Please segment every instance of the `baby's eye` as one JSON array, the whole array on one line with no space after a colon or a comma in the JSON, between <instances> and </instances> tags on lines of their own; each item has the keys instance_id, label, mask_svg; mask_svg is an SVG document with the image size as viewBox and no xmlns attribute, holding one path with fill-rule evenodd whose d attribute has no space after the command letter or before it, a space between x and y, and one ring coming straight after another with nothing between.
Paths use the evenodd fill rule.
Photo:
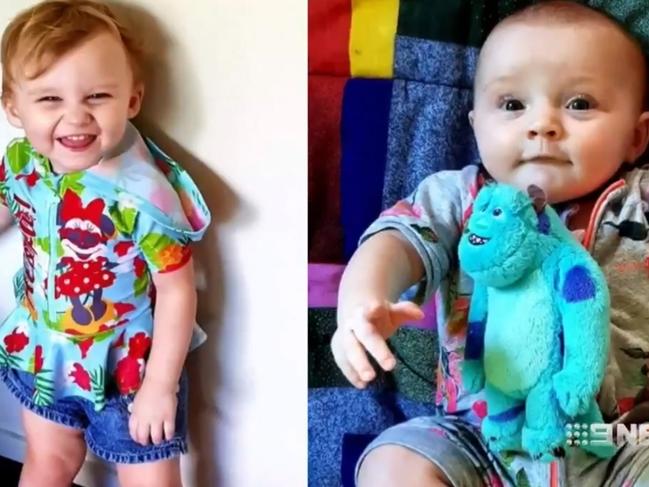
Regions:
<instances>
[{"instance_id":1,"label":"baby's eye","mask_svg":"<svg viewBox=\"0 0 649 487\"><path fill-rule=\"evenodd\" d=\"M500 107L506 111L519 111L524 109L525 108L523 104L520 100L516 99L507 99L502 102Z\"/></svg>"},{"instance_id":2,"label":"baby's eye","mask_svg":"<svg viewBox=\"0 0 649 487\"><path fill-rule=\"evenodd\" d=\"M36 101L39 103L49 103L61 101L61 98L57 96L45 96L40 98Z\"/></svg>"},{"instance_id":3,"label":"baby's eye","mask_svg":"<svg viewBox=\"0 0 649 487\"><path fill-rule=\"evenodd\" d=\"M568 103L566 107L571 110L576 110L580 111L592 109L594 104L588 99L584 97L578 97L571 99Z\"/></svg>"}]
</instances>

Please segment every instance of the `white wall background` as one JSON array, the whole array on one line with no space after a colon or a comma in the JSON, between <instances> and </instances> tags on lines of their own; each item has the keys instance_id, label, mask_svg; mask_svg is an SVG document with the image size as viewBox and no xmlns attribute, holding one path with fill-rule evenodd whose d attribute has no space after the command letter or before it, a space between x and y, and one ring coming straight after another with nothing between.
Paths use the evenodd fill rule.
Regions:
<instances>
[{"instance_id":1,"label":"white wall background","mask_svg":"<svg viewBox=\"0 0 649 487\"><path fill-rule=\"evenodd\" d=\"M306 44L306 2L302 0L133 0L116 6L145 35L154 54L145 107L136 123L194 175L213 213L214 223L204 242L197 249L196 256L204 278L200 295L199 318L211 339L190 358L192 452L182 460L185 487L232 486L306 486L306 216L307 189ZM0 454L21 460L24 449L17 402L0 386ZM19 237L15 231L0 237L0 314L5 315L12 305L10 278L20 261ZM116 485L111 471L91 458L78 478L86 487ZM0 27L4 27L16 12L37 2L30 0L0 1ZM0 146L15 135L0 115Z\"/></svg>"}]
</instances>

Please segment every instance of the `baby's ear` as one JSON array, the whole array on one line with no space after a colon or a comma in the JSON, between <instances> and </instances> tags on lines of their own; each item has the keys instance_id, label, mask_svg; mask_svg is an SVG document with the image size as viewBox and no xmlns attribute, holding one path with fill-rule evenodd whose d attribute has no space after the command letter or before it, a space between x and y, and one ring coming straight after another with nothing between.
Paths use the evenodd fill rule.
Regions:
<instances>
[{"instance_id":1,"label":"baby's ear","mask_svg":"<svg viewBox=\"0 0 649 487\"><path fill-rule=\"evenodd\" d=\"M472 109L468 114L468 118L471 126L473 127L474 123L474 113Z\"/></svg>"},{"instance_id":2,"label":"baby's ear","mask_svg":"<svg viewBox=\"0 0 649 487\"><path fill-rule=\"evenodd\" d=\"M539 187L535 185L529 185L527 191L529 196L532 201L534 207L537 214L541 213L544 209L547 202L547 198L545 192Z\"/></svg>"},{"instance_id":3,"label":"baby's ear","mask_svg":"<svg viewBox=\"0 0 649 487\"><path fill-rule=\"evenodd\" d=\"M626 160L631 163L634 163L645 151L649 142L649 112L646 111L642 113L637 121L632 142L627 154Z\"/></svg>"}]
</instances>

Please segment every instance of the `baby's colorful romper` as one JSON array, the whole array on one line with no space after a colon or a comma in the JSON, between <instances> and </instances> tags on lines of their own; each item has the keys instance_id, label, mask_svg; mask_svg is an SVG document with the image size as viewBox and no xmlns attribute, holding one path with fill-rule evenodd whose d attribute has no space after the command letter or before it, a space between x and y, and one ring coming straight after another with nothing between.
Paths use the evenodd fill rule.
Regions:
<instances>
[{"instance_id":1,"label":"baby's colorful romper","mask_svg":"<svg viewBox=\"0 0 649 487\"><path fill-rule=\"evenodd\" d=\"M90 401L95 411L103 409L108 393L130 394L137 391L143 376L152 336L154 292L152 273L173 271L185 265L191 257L190 242L200 240L209 223L211 214L190 176L150 141L144 140L133 126L129 125L123 140L115 152L84 172L57 175L52 171L49 161L35 151L25 138L10 142L0 168L0 195L15 219L23 236L24 262L14 281L18 306L0 327L0 370L4 379L17 369L34 375L33 404L48 407L62 398L76 397ZM195 324L192 348L203 339L202 332Z\"/></svg>"}]
</instances>

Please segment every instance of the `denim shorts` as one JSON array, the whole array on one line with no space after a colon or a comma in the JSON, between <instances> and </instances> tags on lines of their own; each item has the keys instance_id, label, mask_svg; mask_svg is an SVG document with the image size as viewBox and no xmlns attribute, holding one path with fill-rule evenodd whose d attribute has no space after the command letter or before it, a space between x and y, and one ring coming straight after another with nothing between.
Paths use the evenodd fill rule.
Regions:
<instances>
[{"instance_id":1,"label":"denim shorts","mask_svg":"<svg viewBox=\"0 0 649 487\"><path fill-rule=\"evenodd\" d=\"M156 446L152 444L144 446L136 442L130 437L128 425L129 419L128 409L134 398L134 394L129 395L107 394L105 407L100 411L95 411L92 403L86 399L75 397L67 397L59 399L51 406L39 406L32 401L34 376L27 372L7 367L1 367L0 376L9 389L27 409L51 421L73 428L83 430L87 446L96 456L108 462L129 464L144 463L172 458L187 452L187 407L188 385L185 371L180 379L174 437Z\"/></svg>"}]
</instances>

